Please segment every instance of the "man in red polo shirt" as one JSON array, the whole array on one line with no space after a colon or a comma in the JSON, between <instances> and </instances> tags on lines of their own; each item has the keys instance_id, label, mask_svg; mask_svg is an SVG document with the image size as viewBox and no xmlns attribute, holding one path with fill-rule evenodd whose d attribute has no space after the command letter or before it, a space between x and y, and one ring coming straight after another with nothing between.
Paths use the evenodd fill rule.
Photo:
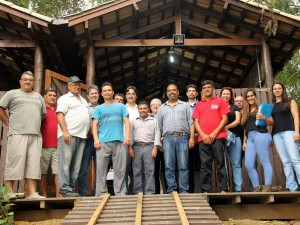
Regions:
<instances>
[{"instance_id":1,"label":"man in red polo shirt","mask_svg":"<svg viewBox=\"0 0 300 225\"><path fill-rule=\"evenodd\" d=\"M201 188L202 192L212 192L211 177L212 179L212 162L215 161L217 172L217 177L221 191L222 192L228 192L228 176L226 166L227 168L224 150L226 138L227 136L224 128L228 121L227 115L230 111L225 101L222 99L213 95L214 89L214 82L207 80L202 82L202 99L196 106L193 113L193 118L195 121L195 128L199 134L198 136L201 165L200 180Z\"/></svg>"},{"instance_id":2,"label":"man in red polo shirt","mask_svg":"<svg viewBox=\"0 0 300 225\"><path fill-rule=\"evenodd\" d=\"M57 145L58 144L57 137L57 132L58 122L56 114L56 105L57 99L56 94L56 90L52 88L44 90L44 99L46 106L47 113L45 118L42 122L41 127L41 131L43 139L41 161L41 180L40 184L41 188L41 194L47 198L46 186L47 188L47 174L48 168L51 162L52 173L54 177L56 196L57 197L59 196L58 181L58 168Z\"/></svg>"}]
</instances>

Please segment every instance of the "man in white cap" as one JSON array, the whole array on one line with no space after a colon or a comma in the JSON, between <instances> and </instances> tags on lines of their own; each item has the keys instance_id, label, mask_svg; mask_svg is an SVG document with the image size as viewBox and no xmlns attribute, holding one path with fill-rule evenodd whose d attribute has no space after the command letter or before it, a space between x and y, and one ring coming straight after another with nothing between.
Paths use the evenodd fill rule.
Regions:
<instances>
[{"instance_id":1,"label":"man in white cap","mask_svg":"<svg viewBox=\"0 0 300 225\"><path fill-rule=\"evenodd\" d=\"M59 186L59 193L65 197L77 197L79 193L73 193L74 185L79 173L83 152L86 142L87 134L90 128L88 103L80 94L82 81L76 75L69 78L67 83L69 92L58 99L56 112L58 120L58 164Z\"/></svg>"}]
</instances>

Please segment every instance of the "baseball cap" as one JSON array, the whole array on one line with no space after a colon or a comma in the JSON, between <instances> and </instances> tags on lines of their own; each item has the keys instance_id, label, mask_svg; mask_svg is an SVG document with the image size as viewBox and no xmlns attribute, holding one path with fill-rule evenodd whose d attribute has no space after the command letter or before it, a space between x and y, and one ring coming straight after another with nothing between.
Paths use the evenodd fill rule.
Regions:
<instances>
[{"instance_id":1,"label":"baseball cap","mask_svg":"<svg viewBox=\"0 0 300 225\"><path fill-rule=\"evenodd\" d=\"M81 81L77 76L73 76L69 77L69 78L67 82L68 84L71 83L75 82L79 82L83 83L82 79Z\"/></svg>"}]
</instances>

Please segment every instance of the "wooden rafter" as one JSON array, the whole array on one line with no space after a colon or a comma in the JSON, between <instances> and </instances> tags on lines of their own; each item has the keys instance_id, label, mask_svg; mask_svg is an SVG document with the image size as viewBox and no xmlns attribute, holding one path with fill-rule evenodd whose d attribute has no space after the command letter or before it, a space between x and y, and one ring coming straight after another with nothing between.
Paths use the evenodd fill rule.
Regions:
<instances>
[{"instance_id":1,"label":"wooden rafter","mask_svg":"<svg viewBox=\"0 0 300 225\"><path fill-rule=\"evenodd\" d=\"M126 47L157 46L173 46L173 39L133 39L129 40L111 40L95 41L95 47ZM218 39L185 39L185 46L233 46L254 45L261 45L261 39L249 39L245 38L225 39L220 38Z\"/></svg>"},{"instance_id":2,"label":"wooden rafter","mask_svg":"<svg viewBox=\"0 0 300 225\"><path fill-rule=\"evenodd\" d=\"M31 40L0 40L0 47L7 48L21 48L19 47L26 48L34 48L36 44L35 45L35 41Z\"/></svg>"},{"instance_id":3,"label":"wooden rafter","mask_svg":"<svg viewBox=\"0 0 300 225\"><path fill-rule=\"evenodd\" d=\"M24 19L28 21L30 21L34 23L39 24L45 27L48 27L48 24L52 21L50 20L46 21L38 18L39 17L36 17L24 12L22 12L11 7L5 6L7 5L0 4L0 10L13 15L20 18Z\"/></svg>"},{"instance_id":4,"label":"wooden rafter","mask_svg":"<svg viewBox=\"0 0 300 225\"><path fill-rule=\"evenodd\" d=\"M80 23L84 22L84 21L92 19L98 17L102 15L109 14L107 13L113 12L119 9L129 6L133 4L142 1L140 0L127 0L115 5L113 5L102 10L100 7L99 11L96 11L90 14L91 13L87 12L86 15L81 15L80 17L76 18L73 19L72 16L69 20L68 24L69 26L73 26Z\"/></svg>"}]
</instances>

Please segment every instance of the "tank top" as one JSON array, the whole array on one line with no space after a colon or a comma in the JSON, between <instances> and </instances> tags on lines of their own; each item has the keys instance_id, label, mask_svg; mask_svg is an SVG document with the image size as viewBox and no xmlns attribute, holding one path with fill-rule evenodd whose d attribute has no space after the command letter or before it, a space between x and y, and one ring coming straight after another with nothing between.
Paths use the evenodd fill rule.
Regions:
<instances>
[{"instance_id":1,"label":"tank top","mask_svg":"<svg viewBox=\"0 0 300 225\"><path fill-rule=\"evenodd\" d=\"M272 116L274 120L274 124L272 132L273 135L280 132L285 131L294 131L294 122L290 109L288 109L284 108L282 102L277 102L276 104L275 102L272 112Z\"/></svg>"},{"instance_id":2,"label":"tank top","mask_svg":"<svg viewBox=\"0 0 300 225\"><path fill-rule=\"evenodd\" d=\"M253 131L257 131L261 133L268 133L267 127L261 126L256 126L255 124L256 118L256 114L251 115L251 113L248 117L245 125L246 134L247 136L248 132Z\"/></svg>"},{"instance_id":3,"label":"tank top","mask_svg":"<svg viewBox=\"0 0 300 225\"><path fill-rule=\"evenodd\" d=\"M227 124L229 124L235 121L236 117L236 116L235 112L238 111L239 113L239 108L235 105L230 105L230 113L228 115L228 120ZM230 128L229 130L237 136L235 137L240 137L239 126L235 126L237 127Z\"/></svg>"}]
</instances>

